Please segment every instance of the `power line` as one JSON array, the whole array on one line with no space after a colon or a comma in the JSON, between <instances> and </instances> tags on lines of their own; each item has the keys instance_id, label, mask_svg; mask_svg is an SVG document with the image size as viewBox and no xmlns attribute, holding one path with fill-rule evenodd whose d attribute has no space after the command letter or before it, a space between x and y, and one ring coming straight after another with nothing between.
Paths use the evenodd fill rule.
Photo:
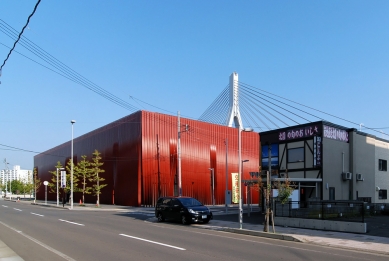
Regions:
<instances>
[{"instance_id":1,"label":"power line","mask_svg":"<svg viewBox=\"0 0 389 261\"><path fill-rule=\"evenodd\" d=\"M116 104L124 108L133 112L139 109L136 107L116 96L84 77L48 53L27 38L23 36L20 39L20 45L22 46L52 67L50 68L16 51L14 51L18 53L32 61L62 76L98 94ZM1 19L0 20L0 30L8 36L13 39L16 37L16 30L11 26ZM9 47L2 43L3 46Z\"/></svg>"},{"instance_id":2,"label":"power line","mask_svg":"<svg viewBox=\"0 0 389 261\"><path fill-rule=\"evenodd\" d=\"M41 0L38 0L38 1L35 6L33 11L29 16L25 25L22 29L18 36L17 40L14 42L13 46L10 50L6 58L0 68L0 75L1 77L1 72L3 67L10 56L16 45L20 39L26 27L28 26L30 19L34 14Z\"/></svg>"}]
</instances>

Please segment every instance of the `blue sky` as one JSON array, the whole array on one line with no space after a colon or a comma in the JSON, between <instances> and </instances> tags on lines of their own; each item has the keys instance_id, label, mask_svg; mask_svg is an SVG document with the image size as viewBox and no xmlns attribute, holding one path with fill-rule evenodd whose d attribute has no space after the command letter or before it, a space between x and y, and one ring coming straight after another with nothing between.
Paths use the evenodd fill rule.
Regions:
<instances>
[{"instance_id":1,"label":"blue sky","mask_svg":"<svg viewBox=\"0 0 389 261\"><path fill-rule=\"evenodd\" d=\"M389 127L388 105L389 59L389 1L181 1L48 1L43 0L32 18L24 36L83 76L138 108L157 111L158 109L134 102L132 96L174 114L180 111L182 115L197 118L202 114L228 83L229 75L234 71L238 72L240 81L312 107L370 127ZM25 58L17 53L13 53L4 67L1 75L0 130L0 144L40 152L71 140L71 119L77 120L73 132L76 137L132 113L85 88ZM21 30L37 1L1 0L0 18L17 30ZM33 153L10 150L0 146L0 158L26 169L33 168ZM2 45L12 46L13 40L0 31L0 62L4 61L9 49ZM42 62L33 54L18 44L15 50L37 61ZM329 118L332 122L348 127L357 127L345 122Z\"/></svg>"}]
</instances>

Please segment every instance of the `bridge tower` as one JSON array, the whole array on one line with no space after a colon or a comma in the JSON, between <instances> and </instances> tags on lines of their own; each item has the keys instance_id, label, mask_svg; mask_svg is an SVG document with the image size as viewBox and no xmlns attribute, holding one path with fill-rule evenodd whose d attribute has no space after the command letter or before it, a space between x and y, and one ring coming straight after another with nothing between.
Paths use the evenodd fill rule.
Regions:
<instances>
[{"instance_id":1,"label":"bridge tower","mask_svg":"<svg viewBox=\"0 0 389 261\"><path fill-rule=\"evenodd\" d=\"M239 105L239 88L238 77L238 73L234 72L230 75L229 82L230 91L229 106L228 126L233 128L233 122L235 126L237 128L243 129L243 126L240 114Z\"/></svg>"}]
</instances>

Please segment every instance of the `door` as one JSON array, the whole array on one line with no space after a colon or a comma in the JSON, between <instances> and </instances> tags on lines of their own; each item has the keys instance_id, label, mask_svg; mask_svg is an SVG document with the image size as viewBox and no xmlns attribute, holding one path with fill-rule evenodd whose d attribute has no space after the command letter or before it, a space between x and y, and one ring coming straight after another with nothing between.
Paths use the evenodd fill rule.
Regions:
<instances>
[{"instance_id":1,"label":"door","mask_svg":"<svg viewBox=\"0 0 389 261\"><path fill-rule=\"evenodd\" d=\"M180 210L181 212L181 205L178 199L172 199L170 202L170 214L172 219L179 220L181 219Z\"/></svg>"},{"instance_id":2,"label":"door","mask_svg":"<svg viewBox=\"0 0 389 261\"><path fill-rule=\"evenodd\" d=\"M169 198L165 198L162 203L161 206L161 210L162 214L166 219L170 219L171 218L170 209L170 205L171 199Z\"/></svg>"},{"instance_id":3,"label":"door","mask_svg":"<svg viewBox=\"0 0 389 261\"><path fill-rule=\"evenodd\" d=\"M335 200L335 187L329 187L329 200Z\"/></svg>"}]
</instances>

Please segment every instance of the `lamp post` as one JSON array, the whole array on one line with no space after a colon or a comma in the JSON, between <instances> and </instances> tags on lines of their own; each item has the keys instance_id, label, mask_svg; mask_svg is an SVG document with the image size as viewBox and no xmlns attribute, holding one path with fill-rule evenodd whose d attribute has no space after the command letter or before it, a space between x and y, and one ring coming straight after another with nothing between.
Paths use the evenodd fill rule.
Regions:
<instances>
[{"instance_id":1,"label":"lamp post","mask_svg":"<svg viewBox=\"0 0 389 261\"><path fill-rule=\"evenodd\" d=\"M250 132L254 130L250 128L241 129L239 125L238 132L238 157L239 163L238 161L239 169L238 177L239 197L239 228L242 229L243 223L243 215L242 196L242 168L241 145L241 131Z\"/></svg>"},{"instance_id":2,"label":"lamp post","mask_svg":"<svg viewBox=\"0 0 389 261\"><path fill-rule=\"evenodd\" d=\"M44 181L43 183L45 187L45 205L47 205L47 185L49 184L48 181Z\"/></svg>"},{"instance_id":3,"label":"lamp post","mask_svg":"<svg viewBox=\"0 0 389 261\"><path fill-rule=\"evenodd\" d=\"M245 160L240 161L242 162L242 167L241 168L242 172L242 176L244 174L243 169L243 164L244 162L248 162L250 160L247 159ZM248 189L246 185L246 204L247 202L247 189ZM248 216L250 216L250 212L248 209Z\"/></svg>"},{"instance_id":4,"label":"lamp post","mask_svg":"<svg viewBox=\"0 0 389 261\"><path fill-rule=\"evenodd\" d=\"M212 184L211 183L212 191L212 205L215 205L214 190L214 168L209 168L210 171L211 169L211 182Z\"/></svg>"},{"instance_id":5,"label":"lamp post","mask_svg":"<svg viewBox=\"0 0 389 261\"><path fill-rule=\"evenodd\" d=\"M57 206L59 206L59 193L58 178L58 172L59 170L63 170L65 168L56 168L56 179L57 183L56 185L57 201Z\"/></svg>"},{"instance_id":6,"label":"lamp post","mask_svg":"<svg viewBox=\"0 0 389 261\"><path fill-rule=\"evenodd\" d=\"M71 142L71 193L70 197L72 198L70 198L71 204L70 209L73 209L73 126L76 121L75 120L71 120L72 131Z\"/></svg>"}]
</instances>

